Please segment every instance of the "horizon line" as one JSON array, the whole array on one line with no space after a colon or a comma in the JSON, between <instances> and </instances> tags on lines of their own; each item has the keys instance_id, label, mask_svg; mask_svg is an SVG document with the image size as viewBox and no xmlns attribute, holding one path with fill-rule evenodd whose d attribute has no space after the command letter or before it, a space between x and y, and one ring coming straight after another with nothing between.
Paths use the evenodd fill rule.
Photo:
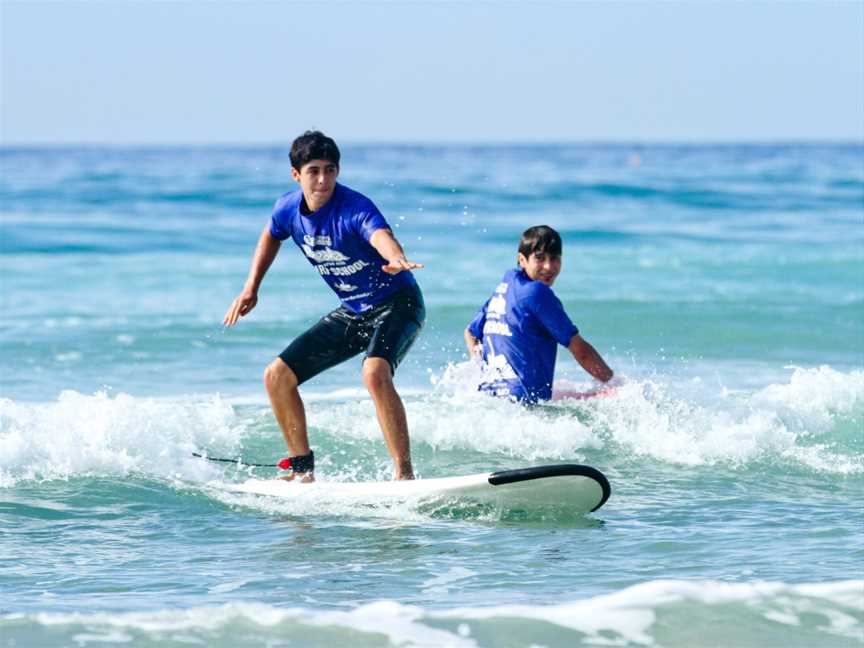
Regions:
<instances>
[{"instance_id":1,"label":"horizon line","mask_svg":"<svg viewBox=\"0 0 864 648\"><path fill-rule=\"evenodd\" d=\"M446 140L406 140L339 138L339 144L348 146L427 147L458 146L472 147L591 146L750 146L783 145L802 146L811 145L864 146L864 135L848 137L774 137L761 139L751 138L707 139L614 138L554 139ZM150 141L33 141L7 142L0 140L0 149L31 148L176 148L180 147L197 148L276 148L290 146L292 140L224 140L202 141L198 140Z\"/></svg>"}]
</instances>

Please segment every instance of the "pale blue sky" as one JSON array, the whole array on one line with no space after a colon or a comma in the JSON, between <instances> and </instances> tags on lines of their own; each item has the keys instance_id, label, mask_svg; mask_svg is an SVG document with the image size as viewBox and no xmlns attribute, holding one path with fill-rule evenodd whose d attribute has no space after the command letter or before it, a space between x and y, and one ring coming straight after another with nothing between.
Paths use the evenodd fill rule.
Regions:
<instances>
[{"instance_id":1,"label":"pale blue sky","mask_svg":"<svg viewBox=\"0 0 864 648\"><path fill-rule=\"evenodd\" d=\"M2 2L2 137L4 143L242 143L283 142L314 126L342 141L670 141L864 139L864 3L481 2L194 2Z\"/></svg>"}]
</instances>

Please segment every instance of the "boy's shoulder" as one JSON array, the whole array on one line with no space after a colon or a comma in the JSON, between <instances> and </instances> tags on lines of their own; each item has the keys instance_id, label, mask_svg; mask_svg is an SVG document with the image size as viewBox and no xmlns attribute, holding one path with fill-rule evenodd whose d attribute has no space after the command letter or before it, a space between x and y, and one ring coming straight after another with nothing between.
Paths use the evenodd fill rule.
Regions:
<instances>
[{"instance_id":1,"label":"boy's shoulder","mask_svg":"<svg viewBox=\"0 0 864 648\"><path fill-rule=\"evenodd\" d=\"M274 213L282 213L289 211L296 210L299 206L302 196L302 190L297 190L285 193L276 200L273 209Z\"/></svg>"},{"instance_id":2,"label":"boy's shoulder","mask_svg":"<svg viewBox=\"0 0 864 648\"><path fill-rule=\"evenodd\" d=\"M518 298L522 299L543 298L554 294L552 288L540 281L530 279L524 271L518 268L507 270L501 282L512 286L514 292Z\"/></svg>"},{"instance_id":3,"label":"boy's shoulder","mask_svg":"<svg viewBox=\"0 0 864 648\"><path fill-rule=\"evenodd\" d=\"M363 194L342 184L337 183L333 198L337 200L340 208L351 212L368 211L377 211L377 208L372 200Z\"/></svg>"}]
</instances>

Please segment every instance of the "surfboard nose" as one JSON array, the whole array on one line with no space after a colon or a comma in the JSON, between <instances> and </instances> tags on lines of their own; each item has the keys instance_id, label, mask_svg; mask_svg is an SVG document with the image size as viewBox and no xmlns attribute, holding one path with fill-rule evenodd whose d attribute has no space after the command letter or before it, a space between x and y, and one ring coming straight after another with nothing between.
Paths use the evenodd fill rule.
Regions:
<instances>
[{"instance_id":1,"label":"surfboard nose","mask_svg":"<svg viewBox=\"0 0 864 648\"><path fill-rule=\"evenodd\" d=\"M546 480L542 488L538 486L524 491L526 495L530 492L540 496L540 491L562 491L558 496L565 500L562 504L577 497L580 502L592 503L588 511L592 512L598 509L607 501L611 494L611 485L603 473L590 466L575 464L556 464L518 469L499 471L490 474L488 481L494 486L500 486L538 480ZM547 492L547 496L552 494Z\"/></svg>"}]
</instances>

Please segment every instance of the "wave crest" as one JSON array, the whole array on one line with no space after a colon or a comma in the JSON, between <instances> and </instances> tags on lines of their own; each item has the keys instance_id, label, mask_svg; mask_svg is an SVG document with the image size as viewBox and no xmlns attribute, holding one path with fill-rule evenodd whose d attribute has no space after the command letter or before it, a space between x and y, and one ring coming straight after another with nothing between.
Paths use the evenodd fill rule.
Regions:
<instances>
[{"instance_id":1,"label":"wave crest","mask_svg":"<svg viewBox=\"0 0 864 648\"><path fill-rule=\"evenodd\" d=\"M552 605L504 605L436 610L385 600L359 606L347 611L276 607L262 603L230 603L220 606L132 613L64 613L8 614L0 617L0 630L12 639L35 642L61 632L83 646L132 641L137 646L155 646L182 635L188 641L215 646L261 645L281 638L304 636L304 645L325 646L343 642L373 646L452 647L465 648L506 643L525 645L587 645L688 647L790 645L850 645L860 640L864 631L864 581L854 580L831 583L793 585L770 582L734 583L703 581L658 580L635 585L613 593ZM706 635L705 627L718 629Z\"/></svg>"}]
</instances>

